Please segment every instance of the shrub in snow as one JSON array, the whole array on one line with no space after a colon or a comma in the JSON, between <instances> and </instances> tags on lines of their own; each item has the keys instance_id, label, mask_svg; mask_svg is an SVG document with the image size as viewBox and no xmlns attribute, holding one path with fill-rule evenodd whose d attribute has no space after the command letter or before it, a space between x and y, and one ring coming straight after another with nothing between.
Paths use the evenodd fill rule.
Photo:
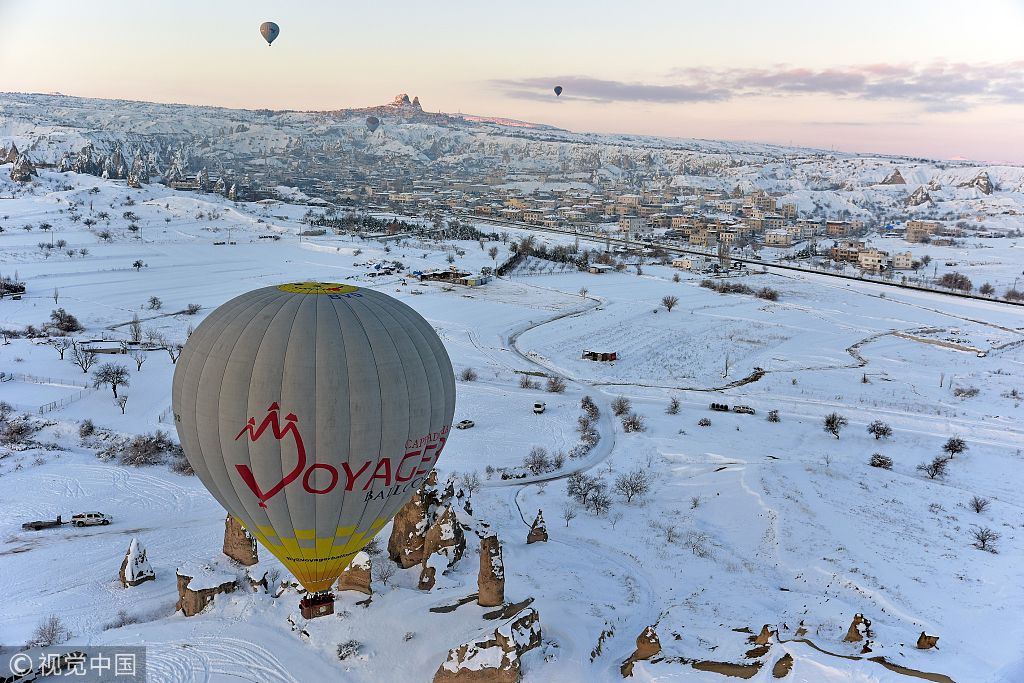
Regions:
<instances>
[{"instance_id":1,"label":"shrub in snow","mask_svg":"<svg viewBox=\"0 0 1024 683\"><path fill-rule=\"evenodd\" d=\"M82 421L79 427L79 435L82 440L91 436L95 433L95 425L90 419L86 419Z\"/></svg>"},{"instance_id":2,"label":"shrub in snow","mask_svg":"<svg viewBox=\"0 0 1024 683\"><path fill-rule=\"evenodd\" d=\"M598 407L594 402L589 395L585 395L581 400L581 408L587 416L592 420L596 420L599 416L600 412Z\"/></svg>"},{"instance_id":3,"label":"shrub in snow","mask_svg":"<svg viewBox=\"0 0 1024 683\"><path fill-rule=\"evenodd\" d=\"M672 415L678 414L681 405L679 400L675 397L671 397L668 407L666 409L666 413Z\"/></svg>"},{"instance_id":4,"label":"shrub in snow","mask_svg":"<svg viewBox=\"0 0 1024 683\"><path fill-rule=\"evenodd\" d=\"M338 645L337 650L338 659L342 661L359 655L363 644L355 640L350 640Z\"/></svg>"},{"instance_id":5,"label":"shrub in snow","mask_svg":"<svg viewBox=\"0 0 1024 683\"><path fill-rule=\"evenodd\" d=\"M892 435L892 428L887 424L879 420L874 420L867 427L868 433L875 437L876 440L884 437L888 437Z\"/></svg>"},{"instance_id":6,"label":"shrub in snow","mask_svg":"<svg viewBox=\"0 0 1024 683\"><path fill-rule=\"evenodd\" d=\"M709 418L705 417L699 420L697 424L698 424L698 426L706 427L711 425L711 421Z\"/></svg>"},{"instance_id":7,"label":"shrub in snow","mask_svg":"<svg viewBox=\"0 0 1024 683\"><path fill-rule=\"evenodd\" d=\"M134 466L153 465L163 463L167 456L184 459L181 447L171 439L167 433L159 430L152 434L137 435L119 446L119 460L121 464Z\"/></svg>"},{"instance_id":8,"label":"shrub in snow","mask_svg":"<svg viewBox=\"0 0 1024 683\"><path fill-rule=\"evenodd\" d=\"M635 413L630 413L622 418L622 422L623 430L628 433L638 432L642 432L646 430L644 418Z\"/></svg>"},{"instance_id":9,"label":"shrub in snow","mask_svg":"<svg viewBox=\"0 0 1024 683\"><path fill-rule=\"evenodd\" d=\"M612 401L611 406L614 416L622 416L627 414L631 408L631 404L628 398L620 396Z\"/></svg>"},{"instance_id":10,"label":"shrub in snow","mask_svg":"<svg viewBox=\"0 0 1024 683\"><path fill-rule=\"evenodd\" d=\"M64 333L78 332L84 329L75 316L67 312L63 308L59 308L51 312L51 323L52 327Z\"/></svg>"},{"instance_id":11,"label":"shrub in snow","mask_svg":"<svg viewBox=\"0 0 1024 683\"><path fill-rule=\"evenodd\" d=\"M194 303L190 303L185 310L186 315L193 315L197 313L201 310L202 306Z\"/></svg>"},{"instance_id":12,"label":"shrub in snow","mask_svg":"<svg viewBox=\"0 0 1024 683\"><path fill-rule=\"evenodd\" d=\"M470 367L466 367L460 372L459 379L465 382L472 382L477 380L478 376L475 370Z\"/></svg>"},{"instance_id":13,"label":"shrub in snow","mask_svg":"<svg viewBox=\"0 0 1024 683\"><path fill-rule=\"evenodd\" d=\"M26 644L26 647L46 647L63 643L70 639L71 635L69 630L57 615L51 614L43 619L37 626L30 639Z\"/></svg>"},{"instance_id":14,"label":"shrub in snow","mask_svg":"<svg viewBox=\"0 0 1024 683\"><path fill-rule=\"evenodd\" d=\"M546 385L546 390L551 393L563 393L566 389L566 383L562 378L556 376L548 378Z\"/></svg>"},{"instance_id":15,"label":"shrub in snow","mask_svg":"<svg viewBox=\"0 0 1024 683\"><path fill-rule=\"evenodd\" d=\"M964 398L969 398L977 396L980 392L976 387L956 387L953 392L954 396Z\"/></svg>"},{"instance_id":16,"label":"shrub in snow","mask_svg":"<svg viewBox=\"0 0 1024 683\"><path fill-rule=\"evenodd\" d=\"M780 418L778 410L770 410L767 415L767 421L774 423L780 422Z\"/></svg>"},{"instance_id":17,"label":"shrub in snow","mask_svg":"<svg viewBox=\"0 0 1024 683\"><path fill-rule=\"evenodd\" d=\"M0 444L10 446L14 445L25 444L30 440L33 435L41 429L41 425L32 420L28 415L24 415L16 417L8 417L4 420L0 420Z\"/></svg>"},{"instance_id":18,"label":"shrub in snow","mask_svg":"<svg viewBox=\"0 0 1024 683\"><path fill-rule=\"evenodd\" d=\"M547 450L542 447L533 447L529 453L524 459L523 466L533 474L536 475L550 471L552 464L548 454Z\"/></svg>"},{"instance_id":19,"label":"shrub in snow","mask_svg":"<svg viewBox=\"0 0 1024 683\"><path fill-rule=\"evenodd\" d=\"M893 465L893 460L887 456L879 453L874 453L871 457L869 462L870 466L891 470Z\"/></svg>"}]
</instances>

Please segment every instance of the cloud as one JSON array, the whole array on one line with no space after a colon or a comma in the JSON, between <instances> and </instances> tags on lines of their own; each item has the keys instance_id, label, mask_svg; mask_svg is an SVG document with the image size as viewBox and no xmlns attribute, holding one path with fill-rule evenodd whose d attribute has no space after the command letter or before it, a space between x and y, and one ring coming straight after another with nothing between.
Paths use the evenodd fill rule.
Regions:
<instances>
[{"instance_id":1,"label":"cloud","mask_svg":"<svg viewBox=\"0 0 1024 683\"><path fill-rule=\"evenodd\" d=\"M615 102L635 102L677 104L724 101L739 97L782 97L796 95L818 95L854 99L901 101L916 104L929 111L964 111L983 104L1024 104L1024 61L1013 62L976 64L935 62L924 64L890 64L884 63L812 69L782 64L764 68L735 68L717 69L704 67L675 69L668 74L668 83L652 84L601 79L585 76L572 76L495 80L490 83L513 98L550 100L549 91L557 83L566 88L562 98L606 103Z\"/></svg>"}]
</instances>

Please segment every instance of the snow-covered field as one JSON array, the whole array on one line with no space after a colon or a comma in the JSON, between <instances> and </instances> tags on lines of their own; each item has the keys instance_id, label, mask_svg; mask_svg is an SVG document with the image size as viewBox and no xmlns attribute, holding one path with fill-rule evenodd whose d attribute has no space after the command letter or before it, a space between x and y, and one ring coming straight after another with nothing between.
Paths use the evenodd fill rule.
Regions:
<instances>
[{"instance_id":1,"label":"snow-covered field","mask_svg":"<svg viewBox=\"0 0 1024 683\"><path fill-rule=\"evenodd\" d=\"M239 204L150 185L138 191L92 177L44 172L35 195L18 194L1 171L0 272L28 282L22 300L0 299L0 328L40 327L61 306L87 327L80 339L125 339L134 314L146 331L179 342L212 308L249 289L299 279L348 281L393 295L416 309L436 327L457 369L475 368L476 382L460 382L455 420L474 419L474 429L454 431L438 467L440 477L477 470L485 484L472 498L471 527L486 524L503 541L507 601L535 600L545 644L524 656L525 681L614 681L646 626L654 625L662 645L661 661L636 663L637 680L726 681L725 674L695 669L689 662L765 663L750 680L772 681L772 664L789 652L795 681L916 681L867 658L879 657L916 671L940 673L956 681L1024 681L1024 506L1019 495L1024 481L1024 317L1016 307L790 273L751 275L747 284L778 289L779 302L715 293L664 266L645 265L642 275L568 273L512 277L470 290L365 277L376 260L400 260L408 270L447 267L445 250L330 237L298 238L304 206ZM0 447L0 642L24 643L44 615L59 614L79 644L144 643L153 681L429 681L451 647L488 634L497 626L473 601L447 612L432 612L476 592L478 542L470 531L467 556L428 593L416 588L417 569L401 570L386 586L375 580L373 602L359 606L353 593L339 593L336 616L309 621L298 631L297 591L220 594L205 612L189 619L176 612L175 568L198 563L231 575L240 571L221 554L224 512L196 480L160 465L135 469L102 460L77 434L82 419L123 436L166 429L173 363L164 351L150 353L139 371L127 356L104 356L131 369L124 416L107 387L83 390L90 378L53 348L19 337L0 347L0 371L16 378L0 384L0 398L46 422L31 448ZM566 524L565 475L581 469L608 482L638 468L650 475L650 493L598 515L582 509ZM550 474L505 481L485 468L516 467L534 445L553 452L573 449L582 396L590 395L602 412L599 446ZM157 580L124 590L117 568L133 537L144 543ZM93 510L113 515L111 526L22 531L21 522ZM956 434L969 448L951 461L946 478L930 479L916 469ZM564 395L520 387L520 370L565 377ZM647 431L625 434L610 404L622 395L645 421ZM842 639L857 612L871 619L870 654ZM767 651L752 656L743 627L757 633L765 623L778 632ZM526 546L527 523L543 509L551 540ZM474 241L456 263L473 271L494 262ZM994 554L971 547L973 527L1000 533ZM111 215L90 228L69 218L68 201L81 202L81 216ZM835 411L849 420L838 439L823 430L822 419ZM752 406L756 415L709 412L711 401ZM44 258L44 221L67 246ZM865 431L874 419L891 425L893 436L877 441ZM582 360L582 350L619 352L614 364ZM122 212L138 214L141 238L126 233ZM941 636L937 649L915 649L920 632ZM281 568L265 551L251 575ZM891 471L867 465L873 452L893 458ZM337 646L354 639L359 653L339 662ZM104 630L122 609L139 622ZM991 500L981 514L968 507L973 495ZM671 313L659 305L666 294L680 299ZM543 416L531 412L535 399L548 402ZM678 414L665 413L672 396L681 401ZM40 416L39 406L74 398ZM109 244L95 237L104 228L115 233Z\"/></svg>"}]
</instances>

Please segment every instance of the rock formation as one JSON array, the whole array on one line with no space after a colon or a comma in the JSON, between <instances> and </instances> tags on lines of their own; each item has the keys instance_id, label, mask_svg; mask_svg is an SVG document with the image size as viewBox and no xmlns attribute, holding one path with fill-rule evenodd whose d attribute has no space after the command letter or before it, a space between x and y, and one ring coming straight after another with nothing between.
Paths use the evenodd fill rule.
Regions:
<instances>
[{"instance_id":1,"label":"rock formation","mask_svg":"<svg viewBox=\"0 0 1024 683\"><path fill-rule=\"evenodd\" d=\"M537 515L532 525L527 537L527 544L531 544L537 542L548 542L548 535L545 522L541 510L538 510Z\"/></svg>"},{"instance_id":2,"label":"rock formation","mask_svg":"<svg viewBox=\"0 0 1024 683\"><path fill-rule=\"evenodd\" d=\"M464 644L450 650L446 660L435 673L433 683L517 683L521 677L521 666L520 659L523 654L541 644L541 628L537 611L531 608L526 610L515 620L498 628L491 637Z\"/></svg>"},{"instance_id":3,"label":"rock formation","mask_svg":"<svg viewBox=\"0 0 1024 683\"><path fill-rule=\"evenodd\" d=\"M884 179L880 184L886 185L907 184L901 173L899 169L897 168Z\"/></svg>"},{"instance_id":4,"label":"rock formation","mask_svg":"<svg viewBox=\"0 0 1024 683\"><path fill-rule=\"evenodd\" d=\"M480 552L480 564L478 576L478 604L487 607L499 606L504 603L504 572L501 548L497 535L492 535L481 539Z\"/></svg>"},{"instance_id":5,"label":"rock formation","mask_svg":"<svg viewBox=\"0 0 1024 683\"><path fill-rule=\"evenodd\" d=\"M427 532L430 526L433 509L439 501L436 486L436 473L432 471L426 482L399 511L394 518L388 545L388 552L391 559L399 563L402 568L408 568L421 563L425 558L424 543Z\"/></svg>"},{"instance_id":6,"label":"rock formation","mask_svg":"<svg viewBox=\"0 0 1024 683\"><path fill-rule=\"evenodd\" d=\"M752 637L750 640L753 644L760 645L764 645L768 644L773 633L770 629L769 625L765 624L758 635Z\"/></svg>"},{"instance_id":7,"label":"rock formation","mask_svg":"<svg viewBox=\"0 0 1024 683\"><path fill-rule=\"evenodd\" d=\"M905 205L910 206L933 205L934 203L930 195L922 185L905 200Z\"/></svg>"},{"instance_id":8,"label":"rock formation","mask_svg":"<svg viewBox=\"0 0 1024 683\"><path fill-rule=\"evenodd\" d=\"M233 592L237 587L236 581L227 574L188 568L183 569L179 568L176 573L179 598L175 606L175 610L181 610L185 617L197 615L209 604L213 601L216 594Z\"/></svg>"},{"instance_id":9,"label":"rock formation","mask_svg":"<svg viewBox=\"0 0 1024 683\"><path fill-rule=\"evenodd\" d=\"M372 596L371 577L371 557L365 552L360 551L356 555L349 566L345 569L339 577L337 585L338 590L343 591L347 590L360 592Z\"/></svg>"},{"instance_id":10,"label":"rock formation","mask_svg":"<svg viewBox=\"0 0 1024 683\"><path fill-rule=\"evenodd\" d=\"M26 155L20 155L12 167L10 173L10 178L16 182L30 182L32 178L38 176L36 169Z\"/></svg>"},{"instance_id":11,"label":"rock formation","mask_svg":"<svg viewBox=\"0 0 1024 683\"><path fill-rule=\"evenodd\" d=\"M774 664L772 671L773 678L783 678L789 674L793 666L794 661L792 655L786 653Z\"/></svg>"},{"instance_id":12,"label":"rock formation","mask_svg":"<svg viewBox=\"0 0 1024 683\"><path fill-rule=\"evenodd\" d=\"M136 586L147 581L155 580L155 574L148 561L146 551L137 539L133 538L125 557L122 562L119 574L121 582L124 587Z\"/></svg>"},{"instance_id":13,"label":"rock formation","mask_svg":"<svg viewBox=\"0 0 1024 683\"><path fill-rule=\"evenodd\" d=\"M986 195L991 194L995 188L987 172L982 171L972 180L959 184L958 187L967 188L974 188Z\"/></svg>"},{"instance_id":14,"label":"rock formation","mask_svg":"<svg viewBox=\"0 0 1024 683\"><path fill-rule=\"evenodd\" d=\"M861 642L865 637L870 636L870 620L866 619L863 614L857 613L854 617L843 642Z\"/></svg>"},{"instance_id":15,"label":"rock formation","mask_svg":"<svg viewBox=\"0 0 1024 683\"><path fill-rule=\"evenodd\" d=\"M624 678L632 675L633 666L636 661L647 660L661 652L661 647L660 640L653 625L647 627L636 639L636 649L632 655L621 665L621 672Z\"/></svg>"},{"instance_id":16,"label":"rock formation","mask_svg":"<svg viewBox=\"0 0 1024 683\"><path fill-rule=\"evenodd\" d=\"M225 528L223 542L223 554L245 566L253 566L259 562L256 541L232 515L227 515L225 521Z\"/></svg>"},{"instance_id":17,"label":"rock formation","mask_svg":"<svg viewBox=\"0 0 1024 683\"><path fill-rule=\"evenodd\" d=\"M446 504L428 529L423 540L423 559L421 563L421 573L418 585L421 590L431 590L435 583L438 569L444 574L460 560L465 550L466 544L464 533L453 507Z\"/></svg>"},{"instance_id":18,"label":"rock formation","mask_svg":"<svg viewBox=\"0 0 1024 683\"><path fill-rule=\"evenodd\" d=\"M20 154L16 145L12 141L10 148L4 147L0 147L0 164L14 163L19 159Z\"/></svg>"},{"instance_id":19,"label":"rock formation","mask_svg":"<svg viewBox=\"0 0 1024 683\"><path fill-rule=\"evenodd\" d=\"M936 647L939 639L939 636L928 635L922 631L917 641L916 646L919 649L930 649Z\"/></svg>"}]
</instances>

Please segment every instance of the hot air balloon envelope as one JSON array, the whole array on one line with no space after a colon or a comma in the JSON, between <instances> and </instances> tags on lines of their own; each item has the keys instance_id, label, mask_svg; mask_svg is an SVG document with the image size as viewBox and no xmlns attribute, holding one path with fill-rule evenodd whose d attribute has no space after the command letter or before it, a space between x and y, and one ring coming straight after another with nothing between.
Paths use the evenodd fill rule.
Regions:
<instances>
[{"instance_id":1,"label":"hot air balloon envelope","mask_svg":"<svg viewBox=\"0 0 1024 683\"><path fill-rule=\"evenodd\" d=\"M554 87L554 91L556 95L556 96L560 96L563 90L563 86L558 85Z\"/></svg>"},{"instance_id":2,"label":"hot air balloon envelope","mask_svg":"<svg viewBox=\"0 0 1024 683\"><path fill-rule=\"evenodd\" d=\"M449 357L431 325L404 303L376 291L336 283L302 282L258 289L236 297L214 310L190 336L175 367L172 397L176 428L188 462L213 496L311 592L326 591L354 557L411 497L432 469L448 438L455 406L455 381Z\"/></svg>"},{"instance_id":3,"label":"hot air balloon envelope","mask_svg":"<svg viewBox=\"0 0 1024 683\"><path fill-rule=\"evenodd\" d=\"M278 36L280 32L279 26L276 23L267 21L260 25L260 33L270 46Z\"/></svg>"},{"instance_id":4,"label":"hot air balloon envelope","mask_svg":"<svg viewBox=\"0 0 1024 683\"><path fill-rule=\"evenodd\" d=\"M373 132L379 127L380 121L378 117L374 116L368 116L366 120L366 125L369 130Z\"/></svg>"}]
</instances>

